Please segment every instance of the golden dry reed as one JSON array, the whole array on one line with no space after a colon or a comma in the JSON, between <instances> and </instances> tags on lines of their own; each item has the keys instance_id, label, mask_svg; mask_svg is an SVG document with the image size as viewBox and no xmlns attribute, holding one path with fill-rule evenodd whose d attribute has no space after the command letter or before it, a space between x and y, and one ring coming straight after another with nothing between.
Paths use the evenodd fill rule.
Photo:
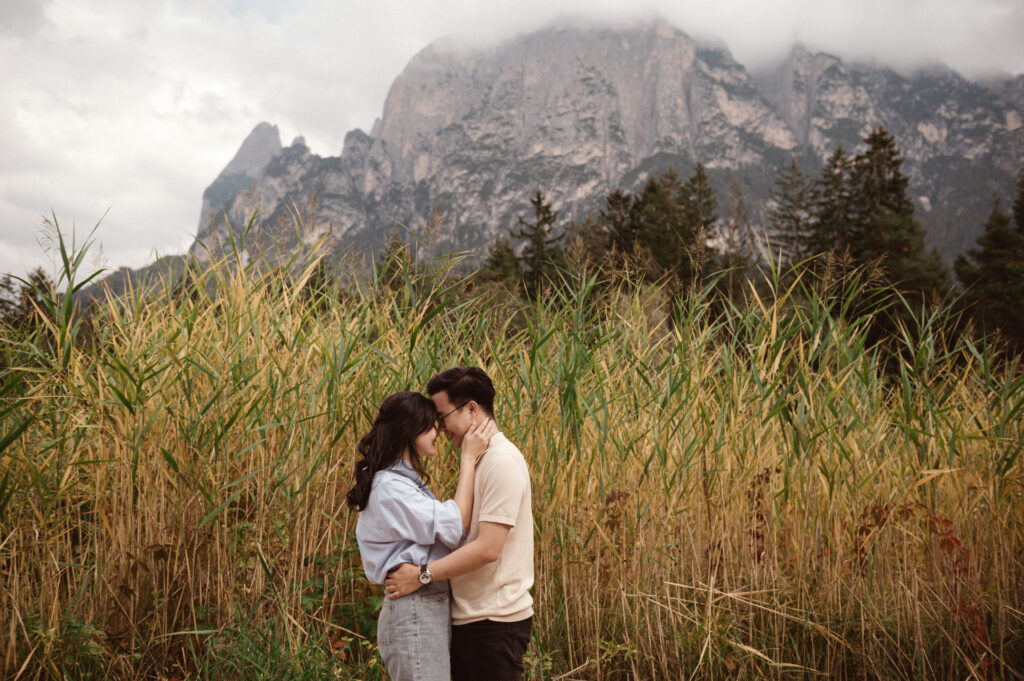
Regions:
<instances>
[{"instance_id":1,"label":"golden dry reed","mask_svg":"<svg viewBox=\"0 0 1024 681\"><path fill-rule=\"evenodd\" d=\"M866 343L871 316L856 319L843 307L862 293L854 277L827 287L805 275L750 298L743 308L716 304L708 291L670 297L667 288L589 272L566 278L534 304L469 283L434 263L392 270L388 286L324 284L317 267L263 273L222 264L189 282L102 301L89 320L58 295L33 329L4 329L0 470L0 674L5 678L382 678L372 639L379 593L363 578L353 537L355 516L343 505L357 441L386 394L421 387L434 372L453 365L479 364L495 379L499 427L520 446L531 466L536 539L535 634L526 662L528 679L1021 678L1024 661L1024 484L1021 458L1024 388L1020 366L948 331L946 316L923 313L899 343L902 358L883 369L884 353ZM430 468L437 494L450 493L457 458L445 448Z\"/></svg>"}]
</instances>

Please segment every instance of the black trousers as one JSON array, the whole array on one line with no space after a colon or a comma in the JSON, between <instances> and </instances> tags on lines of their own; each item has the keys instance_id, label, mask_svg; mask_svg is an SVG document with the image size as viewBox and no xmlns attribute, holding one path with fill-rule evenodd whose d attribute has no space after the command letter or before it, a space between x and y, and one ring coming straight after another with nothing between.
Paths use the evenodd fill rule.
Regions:
<instances>
[{"instance_id":1,"label":"black trousers","mask_svg":"<svg viewBox=\"0 0 1024 681\"><path fill-rule=\"evenodd\" d=\"M532 627L532 617L516 622L502 622L491 620L483 620L463 625L453 625L451 641L451 672L453 681L520 681L524 669L523 660L530 638Z\"/></svg>"}]
</instances>

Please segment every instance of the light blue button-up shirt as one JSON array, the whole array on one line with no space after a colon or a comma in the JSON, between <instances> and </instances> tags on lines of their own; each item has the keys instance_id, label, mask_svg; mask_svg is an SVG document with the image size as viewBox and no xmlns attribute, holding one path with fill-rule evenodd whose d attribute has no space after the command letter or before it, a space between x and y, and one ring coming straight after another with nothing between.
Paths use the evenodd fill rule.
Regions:
<instances>
[{"instance_id":1,"label":"light blue button-up shirt","mask_svg":"<svg viewBox=\"0 0 1024 681\"><path fill-rule=\"evenodd\" d=\"M405 562L420 565L439 559L458 547L464 534L461 512L454 500L440 502L410 466L404 461L400 461L391 467L375 473L367 506L360 512L356 527L356 536L366 576L373 583L382 584L391 568Z\"/></svg>"}]
</instances>

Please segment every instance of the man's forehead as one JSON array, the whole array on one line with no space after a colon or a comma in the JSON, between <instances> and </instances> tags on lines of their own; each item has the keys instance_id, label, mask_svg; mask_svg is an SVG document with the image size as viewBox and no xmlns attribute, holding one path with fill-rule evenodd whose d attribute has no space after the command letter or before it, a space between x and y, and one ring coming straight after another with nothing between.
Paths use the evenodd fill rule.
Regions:
<instances>
[{"instance_id":1,"label":"man's forehead","mask_svg":"<svg viewBox=\"0 0 1024 681\"><path fill-rule=\"evenodd\" d=\"M441 391L431 396L437 409L443 411L447 410L452 406L446 391Z\"/></svg>"}]
</instances>

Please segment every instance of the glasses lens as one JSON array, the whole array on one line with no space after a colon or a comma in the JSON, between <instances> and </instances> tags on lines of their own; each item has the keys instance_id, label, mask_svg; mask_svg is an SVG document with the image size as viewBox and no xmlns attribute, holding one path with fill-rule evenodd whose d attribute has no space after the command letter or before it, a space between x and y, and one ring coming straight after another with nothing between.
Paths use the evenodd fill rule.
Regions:
<instances>
[{"instance_id":1,"label":"glasses lens","mask_svg":"<svg viewBox=\"0 0 1024 681\"><path fill-rule=\"evenodd\" d=\"M469 403L464 401L464 403L456 407L442 416L438 416L437 422L438 428L441 429L445 427L444 424L445 419L452 414L461 409Z\"/></svg>"}]
</instances>

